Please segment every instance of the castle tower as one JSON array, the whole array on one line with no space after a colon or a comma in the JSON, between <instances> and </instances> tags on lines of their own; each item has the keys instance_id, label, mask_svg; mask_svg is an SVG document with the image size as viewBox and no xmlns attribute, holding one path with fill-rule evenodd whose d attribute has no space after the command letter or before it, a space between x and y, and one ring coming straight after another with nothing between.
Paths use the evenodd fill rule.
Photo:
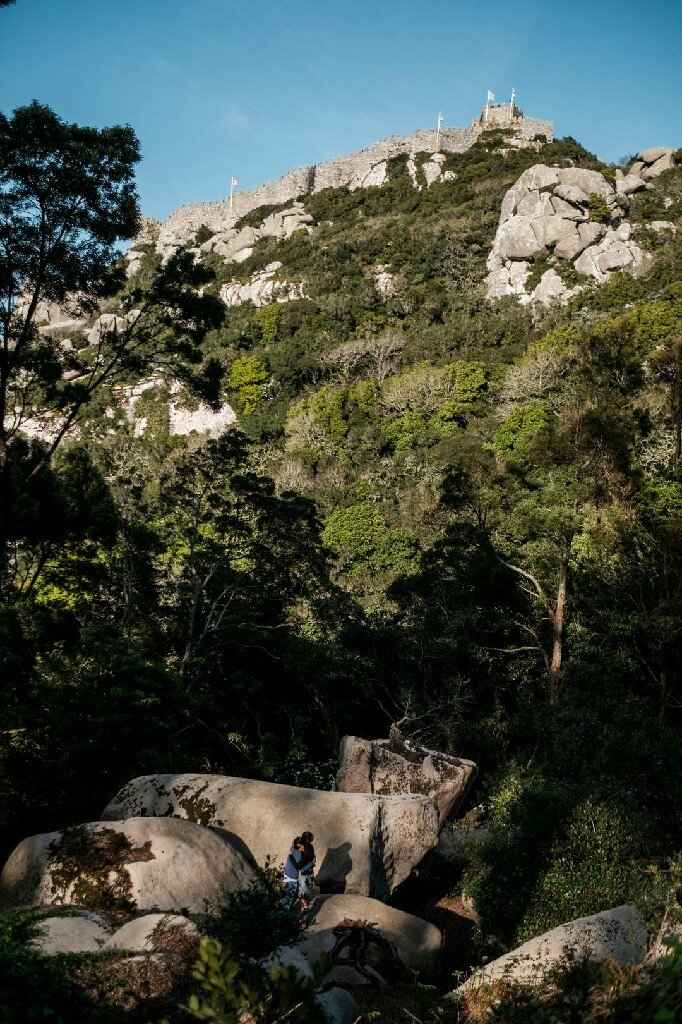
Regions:
<instances>
[{"instance_id":1,"label":"castle tower","mask_svg":"<svg viewBox=\"0 0 682 1024\"><path fill-rule=\"evenodd\" d=\"M473 124L484 129L506 128L515 127L524 117L523 111L518 106L514 100L507 103L489 103L482 108L480 116Z\"/></svg>"}]
</instances>

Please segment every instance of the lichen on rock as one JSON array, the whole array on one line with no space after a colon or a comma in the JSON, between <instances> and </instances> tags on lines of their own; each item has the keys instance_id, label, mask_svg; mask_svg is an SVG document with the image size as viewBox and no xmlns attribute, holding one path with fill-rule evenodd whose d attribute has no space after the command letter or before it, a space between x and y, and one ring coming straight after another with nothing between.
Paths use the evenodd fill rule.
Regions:
<instances>
[{"instance_id":1,"label":"lichen on rock","mask_svg":"<svg viewBox=\"0 0 682 1024\"><path fill-rule=\"evenodd\" d=\"M112 828L91 831L82 826L76 826L65 831L50 844L48 864L53 903L69 902L95 909L135 909L135 903L132 897L132 883L127 865L134 862L154 859L149 840L136 848L125 834Z\"/></svg>"}]
</instances>

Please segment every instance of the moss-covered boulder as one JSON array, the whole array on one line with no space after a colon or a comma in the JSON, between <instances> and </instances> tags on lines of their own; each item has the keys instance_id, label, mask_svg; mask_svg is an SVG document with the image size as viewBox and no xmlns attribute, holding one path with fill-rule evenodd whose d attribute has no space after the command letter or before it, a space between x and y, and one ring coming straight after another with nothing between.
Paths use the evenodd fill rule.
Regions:
<instances>
[{"instance_id":1,"label":"moss-covered boulder","mask_svg":"<svg viewBox=\"0 0 682 1024\"><path fill-rule=\"evenodd\" d=\"M278 865L286 859L293 837L306 830L314 832L319 882L325 892L351 892L385 899L437 843L438 814L430 797L408 795L380 796L369 794L329 792L210 774L150 775L131 780L114 798L103 812L105 820L137 815L173 815L223 830L261 865L269 859Z\"/></svg>"},{"instance_id":2,"label":"moss-covered boulder","mask_svg":"<svg viewBox=\"0 0 682 1024\"><path fill-rule=\"evenodd\" d=\"M254 868L242 851L228 837L191 822L170 818L144 817L112 822L95 822L56 832L37 835L23 840L11 854L0 876L0 903L7 905L73 905L103 910L184 910L202 912L225 891L237 891L248 886L255 876Z\"/></svg>"}]
</instances>

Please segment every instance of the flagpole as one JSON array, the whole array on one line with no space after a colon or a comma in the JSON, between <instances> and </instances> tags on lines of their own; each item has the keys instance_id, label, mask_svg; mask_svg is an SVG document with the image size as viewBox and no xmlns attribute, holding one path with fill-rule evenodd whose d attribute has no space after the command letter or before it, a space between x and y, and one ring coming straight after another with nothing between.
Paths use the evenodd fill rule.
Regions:
<instances>
[{"instance_id":1,"label":"flagpole","mask_svg":"<svg viewBox=\"0 0 682 1024\"><path fill-rule=\"evenodd\" d=\"M229 207L231 213L233 209L233 196L234 182L234 178L235 177L231 176L230 181Z\"/></svg>"}]
</instances>

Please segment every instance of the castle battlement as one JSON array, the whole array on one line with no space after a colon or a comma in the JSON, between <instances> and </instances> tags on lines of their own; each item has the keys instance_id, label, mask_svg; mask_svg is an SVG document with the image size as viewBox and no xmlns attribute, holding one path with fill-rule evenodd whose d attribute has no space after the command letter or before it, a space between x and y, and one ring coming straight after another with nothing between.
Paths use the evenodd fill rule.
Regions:
<instances>
[{"instance_id":1,"label":"castle battlement","mask_svg":"<svg viewBox=\"0 0 682 1024\"><path fill-rule=\"evenodd\" d=\"M261 205L280 205L325 188L347 187L353 189L379 184L385 179L385 162L396 156L421 152L461 153L466 151L488 130L499 128L513 129L514 136L511 145L531 144L539 135L549 141L553 140L553 125L550 121L527 118L513 101L508 104L486 104L480 116L467 127L442 127L438 133L433 129L420 129L405 137L390 136L350 154L324 163L308 165L291 171L276 181L266 183L251 190L235 192L231 207L226 199L213 202L188 204L176 210L161 224L158 250L166 253L188 242L202 224L215 232L230 230L240 218Z\"/></svg>"},{"instance_id":2,"label":"castle battlement","mask_svg":"<svg viewBox=\"0 0 682 1024\"><path fill-rule=\"evenodd\" d=\"M548 142L553 139L553 123L550 121L526 117L524 113L512 99L509 103L488 103L482 109L478 118L472 122L472 128L482 131L498 129L511 129L519 137L525 140L532 140L537 136L544 136Z\"/></svg>"}]
</instances>

